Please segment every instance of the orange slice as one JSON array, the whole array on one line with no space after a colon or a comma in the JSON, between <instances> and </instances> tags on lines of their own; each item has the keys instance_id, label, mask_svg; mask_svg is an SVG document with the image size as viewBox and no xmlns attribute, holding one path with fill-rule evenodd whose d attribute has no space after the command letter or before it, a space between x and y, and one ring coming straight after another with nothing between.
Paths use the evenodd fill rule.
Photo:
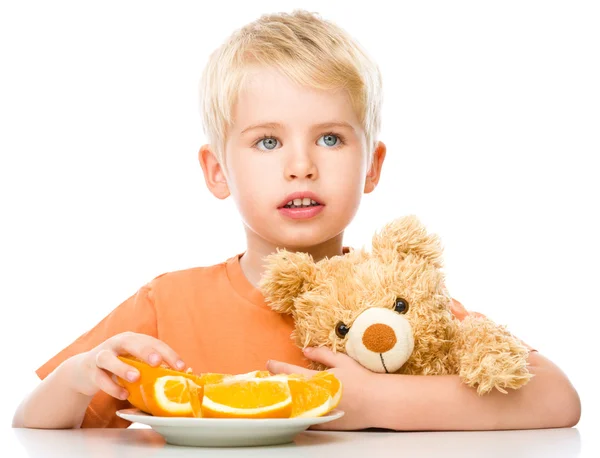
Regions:
<instances>
[{"instance_id":1,"label":"orange slice","mask_svg":"<svg viewBox=\"0 0 600 458\"><path fill-rule=\"evenodd\" d=\"M202 387L198 385L188 378L181 375L165 375L158 378L151 382L141 384L141 390L142 396L149 413L155 416L172 417L198 417L202 415L201 410Z\"/></svg>"},{"instance_id":2,"label":"orange slice","mask_svg":"<svg viewBox=\"0 0 600 458\"><path fill-rule=\"evenodd\" d=\"M222 381L243 380L257 378L263 378L271 376L271 372L267 371L256 370L247 373L237 374L236 375L220 373L204 373L199 376L199 380L195 382L203 386L203 385L219 383L224 382Z\"/></svg>"},{"instance_id":3,"label":"orange slice","mask_svg":"<svg viewBox=\"0 0 600 458\"><path fill-rule=\"evenodd\" d=\"M226 381L241 380L245 380L257 378L263 378L270 377L272 374L268 371L255 370L247 373L238 374L234 375L230 374L214 373L204 373L199 376L201 386L202 385L220 383Z\"/></svg>"},{"instance_id":4,"label":"orange slice","mask_svg":"<svg viewBox=\"0 0 600 458\"><path fill-rule=\"evenodd\" d=\"M164 364L158 367L154 367L143 361L133 356L117 356L120 360L137 369L140 375L135 382L131 382L116 376L118 384L125 388L129 392L128 401L135 407L145 412L150 413L144 401L141 391L141 385L145 383L150 383L162 376L182 376L190 379L197 385L203 386L202 378L188 372L177 371L168 367Z\"/></svg>"},{"instance_id":5,"label":"orange slice","mask_svg":"<svg viewBox=\"0 0 600 458\"><path fill-rule=\"evenodd\" d=\"M318 385L328 390L332 398L330 409L333 410L338 406L341 399L343 389L342 388L342 383L337 379L333 373L326 371L321 371L313 375L310 382Z\"/></svg>"},{"instance_id":6,"label":"orange slice","mask_svg":"<svg viewBox=\"0 0 600 458\"><path fill-rule=\"evenodd\" d=\"M332 410L332 397L328 389L318 384L300 377L289 377L288 382L292 396L292 408L291 417L320 417Z\"/></svg>"},{"instance_id":7,"label":"orange slice","mask_svg":"<svg viewBox=\"0 0 600 458\"><path fill-rule=\"evenodd\" d=\"M264 378L271 377L271 373L267 371L256 370L246 373L238 374L229 376L224 378L223 381L232 381L249 380L259 378Z\"/></svg>"},{"instance_id":8,"label":"orange slice","mask_svg":"<svg viewBox=\"0 0 600 458\"><path fill-rule=\"evenodd\" d=\"M292 409L292 397L287 381L281 378L277 379L270 378L234 379L226 380L221 383L209 384L205 385L202 406L202 413L203 417L224 418L286 418L290 416Z\"/></svg>"},{"instance_id":9,"label":"orange slice","mask_svg":"<svg viewBox=\"0 0 600 458\"><path fill-rule=\"evenodd\" d=\"M225 379L231 377L231 375L229 374L213 373L204 373L199 376L201 386L202 385L218 383L222 382Z\"/></svg>"},{"instance_id":10,"label":"orange slice","mask_svg":"<svg viewBox=\"0 0 600 458\"><path fill-rule=\"evenodd\" d=\"M258 378L265 378L270 377L273 375L268 371L266 371L256 370L245 375L250 375L255 377Z\"/></svg>"}]
</instances>

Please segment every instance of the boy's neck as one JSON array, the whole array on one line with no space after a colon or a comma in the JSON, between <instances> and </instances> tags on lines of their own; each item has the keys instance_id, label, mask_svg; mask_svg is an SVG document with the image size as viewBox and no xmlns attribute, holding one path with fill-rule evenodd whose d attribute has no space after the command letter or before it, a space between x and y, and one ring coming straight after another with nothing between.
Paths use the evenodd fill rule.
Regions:
<instances>
[{"instance_id":1,"label":"boy's neck","mask_svg":"<svg viewBox=\"0 0 600 458\"><path fill-rule=\"evenodd\" d=\"M241 269L245 276L253 286L257 287L264 270L264 258L268 255L275 252L278 247L269 243L255 234L250 229L246 228L247 248L240 260ZM296 251L305 252L311 255L316 263L326 257L330 257L343 254L343 232L336 236L320 244L309 247L279 247L281 249L285 248L286 250L296 252Z\"/></svg>"}]
</instances>

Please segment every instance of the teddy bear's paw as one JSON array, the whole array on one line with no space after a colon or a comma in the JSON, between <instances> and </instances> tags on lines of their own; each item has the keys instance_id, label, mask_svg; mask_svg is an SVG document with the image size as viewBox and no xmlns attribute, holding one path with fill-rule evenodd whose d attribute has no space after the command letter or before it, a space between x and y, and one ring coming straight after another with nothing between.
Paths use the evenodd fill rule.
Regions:
<instances>
[{"instance_id":1,"label":"teddy bear's paw","mask_svg":"<svg viewBox=\"0 0 600 458\"><path fill-rule=\"evenodd\" d=\"M481 358L478 365L471 365L463 366L459 374L462 381L469 386L477 389L477 393L481 395L489 393L494 389L506 394L508 389L515 390L527 384L533 376L527 369L526 357L519 353L515 354L503 353L490 353Z\"/></svg>"},{"instance_id":2,"label":"teddy bear's paw","mask_svg":"<svg viewBox=\"0 0 600 458\"><path fill-rule=\"evenodd\" d=\"M458 372L463 382L472 387L476 387L479 394L484 394L496 389L505 394L507 389L517 389L526 384L532 376L527 369L528 349L503 326L499 326L490 320L482 316L467 316L461 324L456 344L459 367Z\"/></svg>"}]
</instances>

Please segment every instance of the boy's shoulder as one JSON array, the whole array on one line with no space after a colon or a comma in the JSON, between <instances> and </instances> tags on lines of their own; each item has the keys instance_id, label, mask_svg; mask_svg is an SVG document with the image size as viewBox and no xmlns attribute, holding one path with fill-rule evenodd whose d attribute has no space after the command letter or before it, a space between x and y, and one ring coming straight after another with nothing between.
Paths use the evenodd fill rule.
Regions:
<instances>
[{"instance_id":1,"label":"boy's shoulder","mask_svg":"<svg viewBox=\"0 0 600 458\"><path fill-rule=\"evenodd\" d=\"M229 272L235 262L239 260L239 254L215 264L186 268L165 272L155 277L145 286L148 290L150 296L179 295L186 295L190 293L209 293L229 282Z\"/></svg>"},{"instance_id":2,"label":"boy's shoulder","mask_svg":"<svg viewBox=\"0 0 600 458\"><path fill-rule=\"evenodd\" d=\"M174 283L180 284L190 281L206 281L227 275L227 265L233 261L236 257L235 256L214 264L192 267L174 270L165 272L155 277L151 282L153 286L163 286Z\"/></svg>"}]
</instances>

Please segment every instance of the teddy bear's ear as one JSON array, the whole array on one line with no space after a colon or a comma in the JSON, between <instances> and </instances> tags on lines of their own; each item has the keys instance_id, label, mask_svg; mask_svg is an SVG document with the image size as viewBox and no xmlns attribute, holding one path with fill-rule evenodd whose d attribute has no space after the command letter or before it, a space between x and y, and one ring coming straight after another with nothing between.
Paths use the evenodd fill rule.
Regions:
<instances>
[{"instance_id":1,"label":"teddy bear's ear","mask_svg":"<svg viewBox=\"0 0 600 458\"><path fill-rule=\"evenodd\" d=\"M267 303L274 310L280 313L289 314L293 312L295 300L298 296L312 288L315 282L317 269L315 262L309 254L300 252L291 252L284 250L277 250L277 252L265 257L266 269L259 283L259 288L264 296Z\"/></svg>"},{"instance_id":2,"label":"teddy bear's ear","mask_svg":"<svg viewBox=\"0 0 600 458\"><path fill-rule=\"evenodd\" d=\"M385 259L399 256L402 260L410 253L428 260L437 268L442 268L442 253L443 249L438 236L434 234L428 234L424 226L415 215L410 215L405 217L399 218L385 225L382 230L375 234L372 241L373 254L377 255Z\"/></svg>"}]
</instances>

